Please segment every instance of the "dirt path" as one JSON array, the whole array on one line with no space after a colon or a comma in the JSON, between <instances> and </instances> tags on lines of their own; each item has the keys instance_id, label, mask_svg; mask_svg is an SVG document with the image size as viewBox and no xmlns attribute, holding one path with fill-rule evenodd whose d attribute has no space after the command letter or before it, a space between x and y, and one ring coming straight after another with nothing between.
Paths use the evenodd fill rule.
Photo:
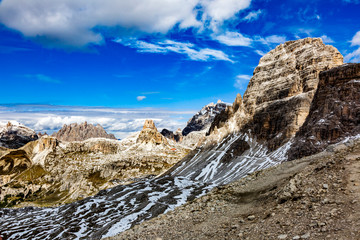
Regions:
<instances>
[{"instance_id":1,"label":"dirt path","mask_svg":"<svg viewBox=\"0 0 360 240\"><path fill-rule=\"evenodd\" d=\"M331 148L331 151L325 152L303 159L285 163L273 168L255 173L241 180L214 190L205 196L165 214L137 226L112 239L269 239L341 239L345 240L352 239L356 240L360 239L360 139L346 145L342 144Z\"/></svg>"}]
</instances>

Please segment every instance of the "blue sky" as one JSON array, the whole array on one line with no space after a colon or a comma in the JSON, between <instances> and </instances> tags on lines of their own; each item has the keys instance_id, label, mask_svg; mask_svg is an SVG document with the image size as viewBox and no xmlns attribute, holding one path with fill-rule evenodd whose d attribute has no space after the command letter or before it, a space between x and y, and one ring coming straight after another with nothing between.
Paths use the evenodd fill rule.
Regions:
<instances>
[{"instance_id":1,"label":"blue sky","mask_svg":"<svg viewBox=\"0 0 360 240\"><path fill-rule=\"evenodd\" d=\"M257 65L261 56L285 41L308 37L321 37L325 43L335 46L345 57L345 62L360 62L360 0L350 0L279 1L271 0L109 0L1 0L0 5L0 75L2 91L0 103L6 111L0 111L0 120L22 120L21 116L33 113L50 114L52 109L66 106L74 118L80 115L71 108L80 106L87 108L95 106L105 109L128 109L135 111L148 108L153 117L167 121L172 128L183 127L191 114L210 102L220 99L226 102L233 102L237 93L243 94L254 69ZM160 115L154 113L163 111L174 113L177 117ZM21 114L9 119L9 112ZM43 126L40 130L49 129L54 126ZM98 122L97 118L91 115L93 122ZM48 107L33 108L37 105Z\"/></svg>"}]
</instances>

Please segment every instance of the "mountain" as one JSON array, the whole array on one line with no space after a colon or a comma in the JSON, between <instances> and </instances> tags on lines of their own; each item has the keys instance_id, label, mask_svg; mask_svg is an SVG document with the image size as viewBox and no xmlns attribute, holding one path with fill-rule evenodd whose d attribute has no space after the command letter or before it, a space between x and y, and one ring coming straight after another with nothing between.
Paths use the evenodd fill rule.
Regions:
<instances>
[{"instance_id":1,"label":"mountain","mask_svg":"<svg viewBox=\"0 0 360 240\"><path fill-rule=\"evenodd\" d=\"M146 120L142 131L135 134L121 141L103 138L93 138L83 141L63 142L53 137L44 136L36 141L31 142L18 150L0 149L0 205L5 206L23 205L50 206L75 201L95 194L100 190L115 186L119 184L126 184L150 177L151 178L164 172L185 156L191 149L174 142L168 142L157 130L152 120Z\"/></svg>"},{"instance_id":2,"label":"mountain","mask_svg":"<svg viewBox=\"0 0 360 240\"><path fill-rule=\"evenodd\" d=\"M186 215L179 213L182 219L178 226L188 223L206 233L211 228L225 233L220 238L226 237L234 229L232 220L247 218L243 221L258 221L261 225L249 225L244 230L253 229L247 237L257 234L262 227L271 233L271 227L280 231L276 238L282 234L279 229L291 231L296 230L298 218L303 216L310 223L298 231L305 238L310 238L305 231L313 230L313 226L331 226L335 220L340 224L341 220L330 218L336 215L341 218L340 207L357 203L360 190L353 185L347 189L355 192L356 201L343 203L327 199L325 193L332 190L333 197L347 185L344 164L350 159L355 164L358 157L358 140L356 120L352 119L360 104L357 95L352 92L358 89L356 80L352 75L349 83L341 78L356 71L356 67L350 67L346 70L327 70L342 65L342 56L334 47L323 44L321 40L308 38L287 42L280 45L261 58L243 98L239 94L232 105L225 108L214 120L197 148L163 174L153 179L143 179L129 184L101 191L94 196L55 208L0 209L0 232L10 239L14 239L20 235L24 238L43 239L61 236L71 239L87 238L96 239L113 236L146 220L157 216L198 197L205 196L201 200L205 206L210 198L208 209L204 207L206 212L212 211L218 215L200 216L202 209L193 204ZM297 138L306 140L309 125L318 114L340 125L343 132L333 137L339 139L345 138L339 146L328 146L330 153L322 152L317 157L288 162L289 149L293 148ZM167 149L166 144L157 144L154 140L137 142L138 133L127 140L128 151L131 157L153 149ZM322 99L332 94L337 101L333 106L348 106L352 100L354 109L332 107L330 100ZM283 218L273 218L271 213L266 212L267 207L277 209ZM206 219L227 219L227 222L213 222L209 225L200 225ZM318 82L326 72L329 85ZM319 131L322 139L332 140L321 130L314 130L315 134ZM218 194L205 195L213 188L223 190ZM233 204L228 209L213 205L225 203ZM344 117L330 112L337 109L342 109ZM291 210L292 202L300 202L295 212ZM344 89L345 93L341 93L337 99L336 88ZM150 227L147 231L156 237L156 233ZM264 215L244 215L248 213L264 213ZM337 133L325 124L324 129ZM325 225L321 222L324 217L329 217ZM139 163L139 159L135 158L132 164ZM176 224L176 217L167 214L172 218ZM189 239L194 237L189 230ZM223 186L241 180L233 185ZM181 231L181 228L168 231ZM128 239L120 235L119 239ZM332 148L336 155L331 154ZM213 238L209 235L203 238ZM139 168L133 172L143 170ZM87 158L92 155L83 155ZM268 173L273 173L264 177Z\"/></svg>"},{"instance_id":3,"label":"mountain","mask_svg":"<svg viewBox=\"0 0 360 240\"><path fill-rule=\"evenodd\" d=\"M15 149L19 148L31 141L37 140L39 138L38 137L35 131L29 128L18 123L14 123L8 122L6 126L0 126L0 147Z\"/></svg>"},{"instance_id":4,"label":"mountain","mask_svg":"<svg viewBox=\"0 0 360 240\"><path fill-rule=\"evenodd\" d=\"M305 122L297 133L293 143L288 153L291 160L314 154L323 151L329 144L333 144L343 140L348 137L360 135L360 64L346 64L320 73L318 88L313 101L311 105L310 112Z\"/></svg>"},{"instance_id":5,"label":"mountain","mask_svg":"<svg viewBox=\"0 0 360 240\"><path fill-rule=\"evenodd\" d=\"M220 100L216 103L217 104L211 103L205 106L188 121L186 126L182 131L182 135L185 136L194 131L200 131L205 129L209 127L217 114L221 113L225 109L227 105Z\"/></svg>"},{"instance_id":6,"label":"mountain","mask_svg":"<svg viewBox=\"0 0 360 240\"><path fill-rule=\"evenodd\" d=\"M72 141L83 141L92 138L101 138L116 139L116 138L113 134L109 134L105 131L103 127L99 125L99 124L95 126L91 124L88 124L85 120L85 122L80 124L74 123L67 125L66 124L57 132L52 134L52 136L56 137L58 140L71 142Z\"/></svg>"}]
</instances>

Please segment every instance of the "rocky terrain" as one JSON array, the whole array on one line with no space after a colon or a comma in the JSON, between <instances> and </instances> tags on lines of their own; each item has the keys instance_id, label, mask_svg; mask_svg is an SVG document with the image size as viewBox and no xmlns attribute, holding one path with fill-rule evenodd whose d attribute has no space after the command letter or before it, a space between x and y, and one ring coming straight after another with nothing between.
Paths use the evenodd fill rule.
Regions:
<instances>
[{"instance_id":1,"label":"rocky terrain","mask_svg":"<svg viewBox=\"0 0 360 240\"><path fill-rule=\"evenodd\" d=\"M9 122L4 126L0 126L0 147L8 148L12 149L16 149L21 147L28 143L28 142L33 141L38 139L36 132L29 128L18 123L13 123Z\"/></svg>"},{"instance_id":2,"label":"rocky terrain","mask_svg":"<svg viewBox=\"0 0 360 240\"><path fill-rule=\"evenodd\" d=\"M326 237L338 239L351 239L356 233L358 216L356 207L359 195L358 188L349 188L347 177L357 177L359 146L358 117L359 101L357 97L357 67L353 65L346 65L334 70L326 71L342 64L342 55L333 47L324 45L320 39L307 38L282 44L261 58L243 98L238 94L233 104L217 114L204 130L191 132L184 137L182 144L190 135L201 140L194 144L197 148L180 161L156 178L136 181L125 186L118 186L88 198L56 208L28 208L16 210L0 209L0 232L11 240L19 237L37 239L96 239L113 236L129 228L135 227L118 238L123 239L173 238L188 239L322 239ZM126 147L117 154L125 153L131 160L122 160L117 163L101 161L100 176L105 176L101 169L109 163L113 170L119 165L129 172L141 173L145 166L156 169L158 163L165 164L174 148L175 141L164 139L149 120L142 131L121 142ZM295 161L287 162L289 153L300 142L315 138L311 134L316 136L317 145L328 151ZM85 155L70 159L78 159L82 162L97 155L87 153L89 148L102 149L102 147L80 142L74 142L61 148L84 149ZM155 217L201 195L214 188L213 192L192 203L137 227L133 226L145 220ZM319 117L326 119L313 132L309 127ZM332 129L331 124L340 126L333 139L325 132ZM337 102L333 104L325 96L332 96ZM193 122L203 122L200 114ZM150 159L142 154L155 153ZM344 141L336 146L327 146L340 141ZM112 162L118 155L109 155ZM325 80L328 84L319 83L319 72L321 81ZM71 171L65 176L75 176ZM159 173L165 169L159 166ZM343 213L350 218L343 219ZM133 172L131 166L137 166Z\"/></svg>"},{"instance_id":3,"label":"rocky terrain","mask_svg":"<svg viewBox=\"0 0 360 240\"><path fill-rule=\"evenodd\" d=\"M146 121L142 131L121 141L102 138L71 142L62 142L53 137L45 136L36 141L31 142L19 149L15 150L3 149L0 156L0 204L4 207L33 205L40 206L50 206L75 201L96 194L99 190L136 181L142 178L152 177L160 174L167 170L187 154L191 150L173 142L169 142L157 131L153 121Z\"/></svg>"},{"instance_id":4,"label":"rocky terrain","mask_svg":"<svg viewBox=\"0 0 360 240\"><path fill-rule=\"evenodd\" d=\"M76 123L73 123L69 125L65 125L57 132L52 134L54 137L61 141L69 141L67 142L76 141L83 141L92 138L101 138L116 139L116 137L112 134L108 134L100 124L99 126L99 124L95 126L86 122L80 124Z\"/></svg>"},{"instance_id":5,"label":"rocky terrain","mask_svg":"<svg viewBox=\"0 0 360 240\"><path fill-rule=\"evenodd\" d=\"M275 167L253 173L242 179L225 186L218 187L206 195L171 211L134 227L115 237L107 238L108 240L129 239L262 239L359 239L360 219L360 139L348 141L328 148L325 152L298 160L283 163Z\"/></svg>"},{"instance_id":6,"label":"rocky terrain","mask_svg":"<svg viewBox=\"0 0 360 240\"><path fill-rule=\"evenodd\" d=\"M227 105L220 100L216 103L217 104L211 103L205 106L196 114L188 121L186 126L182 131L182 135L185 136L194 131L200 131L209 128L215 117L215 116L222 112L226 107Z\"/></svg>"}]
</instances>

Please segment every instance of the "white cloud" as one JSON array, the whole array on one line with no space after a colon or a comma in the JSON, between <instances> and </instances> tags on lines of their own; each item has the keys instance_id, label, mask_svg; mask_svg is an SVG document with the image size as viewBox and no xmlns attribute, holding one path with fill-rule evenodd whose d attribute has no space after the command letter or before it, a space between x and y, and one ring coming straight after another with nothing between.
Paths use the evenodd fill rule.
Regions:
<instances>
[{"instance_id":1,"label":"white cloud","mask_svg":"<svg viewBox=\"0 0 360 240\"><path fill-rule=\"evenodd\" d=\"M132 109L110 108L73 107L64 106L32 105L18 105L8 106L4 105L0 107L0 125L4 125L9 121L17 121L37 131L46 132L50 134L55 131L59 130L64 124L79 123L86 121L93 124L99 124L103 126L108 133L112 133L119 138L124 138L133 132L140 131L144 123L145 119L153 119L158 129L166 128L173 131L179 128L185 127L187 120L195 114L196 110L192 111L170 111L162 109Z\"/></svg>"},{"instance_id":2,"label":"white cloud","mask_svg":"<svg viewBox=\"0 0 360 240\"><path fill-rule=\"evenodd\" d=\"M260 8L259 10L250 12L250 13L243 18L244 21L250 22L254 21L258 19L262 12L262 11Z\"/></svg>"},{"instance_id":3,"label":"white cloud","mask_svg":"<svg viewBox=\"0 0 360 240\"><path fill-rule=\"evenodd\" d=\"M351 42L351 46L354 46L359 45L360 47L360 31L358 31L354 36Z\"/></svg>"},{"instance_id":4,"label":"white cloud","mask_svg":"<svg viewBox=\"0 0 360 240\"><path fill-rule=\"evenodd\" d=\"M259 50L255 50L255 52L261 56L264 56L266 53L263 51Z\"/></svg>"},{"instance_id":5,"label":"white cloud","mask_svg":"<svg viewBox=\"0 0 360 240\"><path fill-rule=\"evenodd\" d=\"M137 96L137 100L140 101L144 100L145 98L146 100L146 96Z\"/></svg>"},{"instance_id":6,"label":"white cloud","mask_svg":"<svg viewBox=\"0 0 360 240\"><path fill-rule=\"evenodd\" d=\"M0 22L7 26L20 32L25 36L35 39L51 46L59 46L82 47L88 44L102 44L104 36L101 33L101 27L110 28L114 28L131 29L131 32L154 33L166 33L176 26L180 29L193 28L203 29L209 27L214 29L225 21L231 19L240 11L246 8L250 5L251 0L173 0L169 1L159 0L133 0L129 1L121 0L42 0L2 0L0 3Z\"/></svg>"},{"instance_id":7,"label":"white cloud","mask_svg":"<svg viewBox=\"0 0 360 240\"><path fill-rule=\"evenodd\" d=\"M252 76L248 75L247 75L239 74L241 75L237 75L235 79L234 87L238 88L240 90L245 90Z\"/></svg>"},{"instance_id":8,"label":"white cloud","mask_svg":"<svg viewBox=\"0 0 360 240\"><path fill-rule=\"evenodd\" d=\"M258 37L260 36L255 37L255 41L257 41L265 45L274 44L278 44L283 43L287 41L285 36L273 35L269 36L268 36L264 38L262 37Z\"/></svg>"},{"instance_id":9,"label":"white cloud","mask_svg":"<svg viewBox=\"0 0 360 240\"><path fill-rule=\"evenodd\" d=\"M360 48L358 48L358 49L346 55L345 54L344 61L347 62L353 62L357 63L360 62Z\"/></svg>"},{"instance_id":10,"label":"white cloud","mask_svg":"<svg viewBox=\"0 0 360 240\"><path fill-rule=\"evenodd\" d=\"M320 37L324 43L334 43L334 40L327 36L327 35L323 35Z\"/></svg>"},{"instance_id":11,"label":"white cloud","mask_svg":"<svg viewBox=\"0 0 360 240\"><path fill-rule=\"evenodd\" d=\"M360 62L360 48L359 48L354 51L346 55L345 54L344 61L347 62ZM354 36L351 41L351 46L360 46L360 31L358 31Z\"/></svg>"},{"instance_id":12,"label":"white cloud","mask_svg":"<svg viewBox=\"0 0 360 240\"><path fill-rule=\"evenodd\" d=\"M240 33L236 32L227 32L223 35L215 36L214 38L221 43L222 43L229 46L250 46L252 42L252 39L249 38L244 36Z\"/></svg>"},{"instance_id":13,"label":"white cloud","mask_svg":"<svg viewBox=\"0 0 360 240\"><path fill-rule=\"evenodd\" d=\"M185 55L191 60L197 61L201 61L220 60L233 62L228 55L223 52L219 50L212 49L206 48L201 49L197 48L194 44L190 43L186 43L169 40L160 41L155 43L151 43L139 40L134 40L132 39L128 40L116 39L115 42L128 46L132 48L136 48L138 52L163 53L175 52L176 53Z\"/></svg>"}]
</instances>

